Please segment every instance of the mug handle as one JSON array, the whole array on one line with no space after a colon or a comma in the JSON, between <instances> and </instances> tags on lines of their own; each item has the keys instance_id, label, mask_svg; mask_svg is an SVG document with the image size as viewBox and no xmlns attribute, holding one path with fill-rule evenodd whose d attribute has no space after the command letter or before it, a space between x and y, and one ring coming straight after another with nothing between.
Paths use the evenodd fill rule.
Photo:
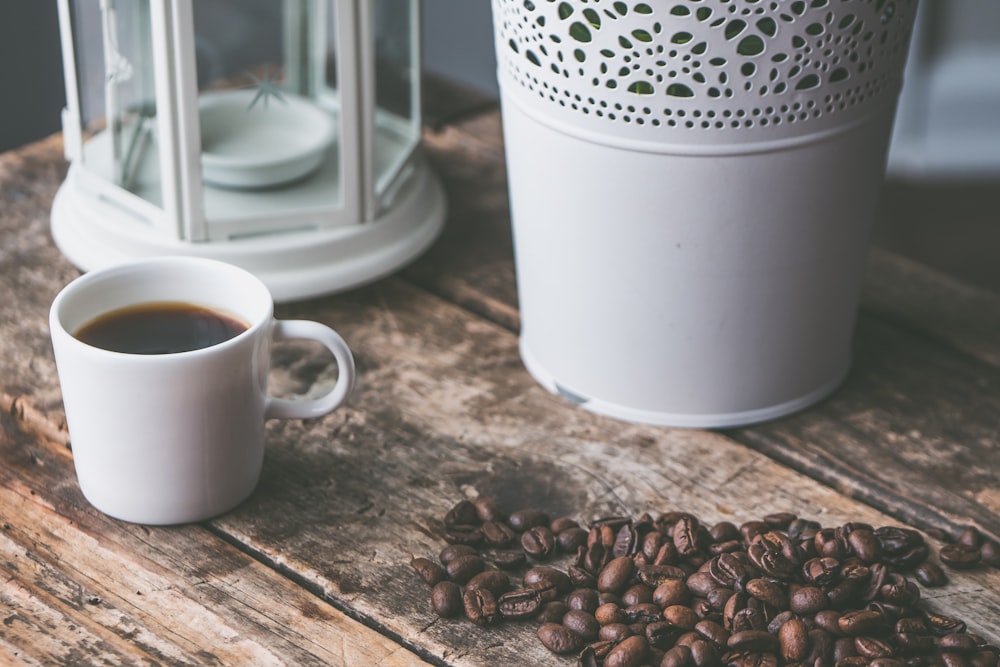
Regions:
<instances>
[{"instance_id":1,"label":"mug handle","mask_svg":"<svg viewBox=\"0 0 1000 667\"><path fill-rule=\"evenodd\" d=\"M272 327L272 340L308 339L320 342L334 355L338 366L338 376L336 384L327 394L315 399L285 399L268 396L264 415L265 419L279 418L305 419L321 417L331 412L343 404L353 388L355 377L355 366L352 353L343 338L332 329L318 322L306 320L276 320Z\"/></svg>"}]
</instances>

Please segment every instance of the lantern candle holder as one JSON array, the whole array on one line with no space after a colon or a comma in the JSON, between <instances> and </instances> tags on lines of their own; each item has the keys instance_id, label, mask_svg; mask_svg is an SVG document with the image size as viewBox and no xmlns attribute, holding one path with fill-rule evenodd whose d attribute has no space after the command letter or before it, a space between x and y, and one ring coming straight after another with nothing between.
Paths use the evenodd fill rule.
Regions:
<instances>
[{"instance_id":1,"label":"lantern candle holder","mask_svg":"<svg viewBox=\"0 0 1000 667\"><path fill-rule=\"evenodd\" d=\"M391 273L419 256L437 237L444 223L446 205L443 189L420 151L420 0L58 0L68 106L63 111L64 148L71 167L52 205L52 235L61 252L85 271L138 257L171 254L210 257L239 265L261 277L279 302L350 289Z\"/></svg>"}]
</instances>

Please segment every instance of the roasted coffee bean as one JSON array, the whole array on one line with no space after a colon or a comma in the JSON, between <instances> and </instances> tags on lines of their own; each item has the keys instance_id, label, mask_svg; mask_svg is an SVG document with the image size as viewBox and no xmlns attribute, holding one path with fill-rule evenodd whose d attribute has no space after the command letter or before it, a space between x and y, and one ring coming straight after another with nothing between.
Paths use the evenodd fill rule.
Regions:
<instances>
[{"instance_id":1,"label":"roasted coffee bean","mask_svg":"<svg viewBox=\"0 0 1000 667\"><path fill-rule=\"evenodd\" d=\"M733 633L748 631L766 631L767 625L767 619L763 611L759 609L747 607L739 610L733 615L732 620L728 629Z\"/></svg>"},{"instance_id":2,"label":"roasted coffee bean","mask_svg":"<svg viewBox=\"0 0 1000 667\"><path fill-rule=\"evenodd\" d=\"M536 619L539 623L546 623L550 622L559 623L565 614L569 609L565 602L558 600L554 600L546 601L540 591L536 589L532 589L538 594L542 604L537 614Z\"/></svg>"},{"instance_id":3,"label":"roasted coffee bean","mask_svg":"<svg viewBox=\"0 0 1000 667\"><path fill-rule=\"evenodd\" d=\"M835 641L833 636L829 633L823 630L817 628L813 628L808 632L810 648L804 661L808 664L817 664L817 661L821 661L826 659L832 654Z\"/></svg>"},{"instance_id":4,"label":"roasted coffee bean","mask_svg":"<svg viewBox=\"0 0 1000 667\"><path fill-rule=\"evenodd\" d=\"M612 592L619 592L623 590L629 582L635 572L635 564L632 558L625 556L611 559L600 572L597 582L599 591Z\"/></svg>"},{"instance_id":5,"label":"roasted coffee bean","mask_svg":"<svg viewBox=\"0 0 1000 667\"><path fill-rule=\"evenodd\" d=\"M639 551L646 562L651 563L655 560L660 550L664 543L665 538L663 533L658 530L651 530L642 536L639 547Z\"/></svg>"},{"instance_id":6,"label":"roasted coffee bean","mask_svg":"<svg viewBox=\"0 0 1000 667\"><path fill-rule=\"evenodd\" d=\"M777 634L781 655L786 661L795 662L804 660L809 650L809 641L808 628L803 620L796 618L792 618L780 626Z\"/></svg>"},{"instance_id":7,"label":"roasted coffee bean","mask_svg":"<svg viewBox=\"0 0 1000 667\"><path fill-rule=\"evenodd\" d=\"M680 605L673 605L663 609L662 616L665 621L674 627L684 631L688 631L693 630L700 619L691 607Z\"/></svg>"},{"instance_id":8,"label":"roasted coffee bean","mask_svg":"<svg viewBox=\"0 0 1000 667\"><path fill-rule=\"evenodd\" d=\"M713 643L699 637L693 640L689 645L692 655L692 659L697 667L701 667L718 664L720 659L720 652Z\"/></svg>"},{"instance_id":9,"label":"roasted coffee bean","mask_svg":"<svg viewBox=\"0 0 1000 667\"><path fill-rule=\"evenodd\" d=\"M878 638L866 636L859 636L855 638L855 647L859 655L871 660L878 658L886 658L893 656L893 648L889 643Z\"/></svg>"},{"instance_id":10,"label":"roasted coffee bean","mask_svg":"<svg viewBox=\"0 0 1000 667\"><path fill-rule=\"evenodd\" d=\"M678 553L681 558L687 558L696 554L700 549L698 527L699 529L699 522L693 515L685 514L678 518L673 527L672 536L673 543Z\"/></svg>"},{"instance_id":11,"label":"roasted coffee bean","mask_svg":"<svg viewBox=\"0 0 1000 667\"><path fill-rule=\"evenodd\" d=\"M508 518L508 522L511 528L519 532L523 532L535 526L550 526L550 520L549 515L541 509L530 508L528 509L523 509L512 512Z\"/></svg>"},{"instance_id":12,"label":"roasted coffee bean","mask_svg":"<svg viewBox=\"0 0 1000 667\"><path fill-rule=\"evenodd\" d=\"M922 584L927 587L940 587L945 585L949 582L947 576L942 568L933 562L925 561L916 567L913 573L915 578Z\"/></svg>"},{"instance_id":13,"label":"roasted coffee bean","mask_svg":"<svg viewBox=\"0 0 1000 667\"><path fill-rule=\"evenodd\" d=\"M794 613L786 609L769 618L766 628L769 633L777 635L782 625L790 620L794 618L798 618Z\"/></svg>"},{"instance_id":14,"label":"roasted coffee bean","mask_svg":"<svg viewBox=\"0 0 1000 667\"><path fill-rule=\"evenodd\" d=\"M705 619L701 619L695 625L693 629L720 649L726 647L730 634L721 624L713 620Z\"/></svg>"},{"instance_id":15,"label":"roasted coffee bean","mask_svg":"<svg viewBox=\"0 0 1000 667\"><path fill-rule=\"evenodd\" d=\"M554 533L557 547L562 553L575 553L578 548L586 544L587 535L587 531L580 527L571 527Z\"/></svg>"},{"instance_id":16,"label":"roasted coffee bean","mask_svg":"<svg viewBox=\"0 0 1000 667\"><path fill-rule=\"evenodd\" d=\"M788 606L788 595L784 586L772 580L761 578L750 579L746 584L745 589L748 594L759 600L776 608L782 609Z\"/></svg>"},{"instance_id":17,"label":"roasted coffee bean","mask_svg":"<svg viewBox=\"0 0 1000 667\"><path fill-rule=\"evenodd\" d=\"M690 593L683 579L670 579L662 583L653 590L652 601L661 607L667 607L673 605L687 603L690 599Z\"/></svg>"},{"instance_id":18,"label":"roasted coffee bean","mask_svg":"<svg viewBox=\"0 0 1000 667\"><path fill-rule=\"evenodd\" d=\"M664 621L658 621L645 625L644 629L644 633L647 643L650 647L665 650L673 647L675 639L679 636L680 631Z\"/></svg>"},{"instance_id":19,"label":"roasted coffee bean","mask_svg":"<svg viewBox=\"0 0 1000 667\"><path fill-rule=\"evenodd\" d=\"M788 527L797 517L796 515L788 512L779 512L766 515L763 517L763 521L772 529L786 530Z\"/></svg>"},{"instance_id":20,"label":"roasted coffee bean","mask_svg":"<svg viewBox=\"0 0 1000 667\"><path fill-rule=\"evenodd\" d=\"M586 641L591 641L597 639L600 626L593 614L582 610L574 609L570 609L564 616L562 620L562 624L580 636Z\"/></svg>"},{"instance_id":21,"label":"roasted coffee bean","mask_svg":"<svg viewBox=\"0 0 1000 667\"><path fill-rule=\"evenodd\" d=\"M566 598L566 602L570 609L577 609L592 613L599 607L598 593L595 589L585 588L577 588L570 592Z\"/></svg>"},{"instance_id":22,"label":"roasted coffee bean","mask_svg":"<svg viewBox=\"0 0 1000 667\"><path fill-rule=\"evenodd\" d=\"M859 636L878 633L887 627L887 622L883 614L879 612L867 609L845 612L838 620L838 625L840 629L845 635L854 637Z\"/></svg>"},{"instance_id":23,"label":"roasted coffee bean","mask_svg":"<svg viewBox=\"0 0 1000 667\"><path fill-rule=\"evenodd\" d=\"M500 503L496 498L485 496L479 496L473 503L478 519L482 522L491 521L502 521L506 519L506 515Z\"/></svg>"},{"instance_id":24,"label":"roasted coffee bean","mask_svg":"<svg viewBox=\"0 0 1000 667\"><path fill-rule=\"evenodd\" d=\"M901 575L894 573L888 577L879 590L879 595L880 601L897 606L912 606L918 602L920 595L919 588L913 583L907 580Z\"/></svg>"},{"instance_id":25,"label":"roasted coffee bean","mask_svg":"<svg viewBox=\"0 0 1000 667\"><path fill-rule=\"evenodd\" d=\"M463 602L461 589L459 585L451 581L444 580L437 583L433 588L431 592L431 603L434 610L437 615L444 618L455 616L463 610Z\"/></svg>"},{"instance_id":26,"label":"roasted coffee bean","mask_svg":"<svg viewBox=\"0 0 1000 667\"><path fill-rule=\"evenodd\" d=\"M880 544L882 553L886 556L891 557L906 553L924 543L923 537L915 530L894 526L886 526L875 529L874 533Z\"/></svg>"},{"instance_id":27,"label":"roasted coffee bean","mask_svg":"<svg viewBox=\"0 0 1000 667\"><path fill-rule=\"evenodd\" d=\"M525 587L530 588L543 589L550 588L555 590L559 595L563 595L567 593L572 589L572 585L568 575L564 572L551 566L540 565L531 568L526 571L523 576L523 583Z\"/></svg>"},{"instance_id":28,"label":"roasted coffee bean","mask_svg":"<svg viewBox=\"0 0 1000 667\"><path fill-rule=\"evenodd\" d=\"M634 635L625 639L608 652L604 660L604 667L639 667L644 664L649 654L649 645L644 635Z\"/></svg>"},{"instance_id":29,"label":"roasted coffee bean","mask_svg":"<svg viewBox=\"0 0 1000 667\"><path fill-rule=\"evenodd\" d=\"M537 635L542 644L549 650L558 654L574 653L578 651L583 647L584 643L583 639L571 630L562 625L557 623L548 622L542 624L537 631Z\"/></svg>"},{"instance_id":30,"label":"roasted coffee bean","mask_svg":"<svg viewBox=\"0 0 1000 667\"><path fill-rule=\"evenodd\" d=\"M655 587L672 580L677 580L684 581L687 577L687 572L679 566L668 564L657 564L644 564L636 566L636 577L642 582Z\"/></svg>"},{"instance_id":31,"label":"roasted coffee bean","mask_svg":"<svg viewBox=\"0 0 1000 667\"><path fill-rule=\"evenodd\" d=\"M713 590L718 587L718 583L706 572L699 571L692 574L687 578L686 584L689 591L696 596L701 597L705 597Z\"/></svg>"},{"instance_id":32,"label":"roasted coffee bean","mask_svg":"<svg viewBox=\"0 0 1000 667\"><path fill-rule=\"evenodd\" d=\"M647 584L640 583L631 586L621 593L621 597L623 605L628 606L641 603L653 602L653 589Z\"/></svg>"},{"instance_id":33,"label":"roasted coffee bean","mask_svg":"<svg viewBox=\"0 0 1000 667\"><path fill-rule=\"evenodd\" d=\"M824 528L817 532L814 538L814 546L816 553L819 557L831 557L839 560L845 558L850 550L845 536L838 533L834 528Z\"/></svg>"},{"instance_id":34,"label":"roasted coffee bean","mask_svg":"<svg viewBox=\"0 0 1000 667\"><path fill-rule=\"evenodd\" d=\"M521 534L520 541L522 548L528 555L537 559L546 559L552 555L556 547L555 537L547 526L534 526Z\"/></svg>"},{"instance_id":35,"label":"roasted coffee bean","mask_svg":"<svg viewBox=\"0 0 1000 667\"><path fill-rule=\"evenodd\" d=\"M498 570L485 570L472 576L466 584L466 589L484 589L489 591L495 596L499 596L510 590L511 586L509 577L504 573Z\"/></svg>"},{"instance_id":36,"label":"roasted coffee bean","mask_svg":"<svg viewBox=\"0 0 1000 667\"><path fill-rule=\"evenodd\" d=\"M609 624L600 626L600 630L597 632L600 640L619 642L633 634L630 624L620 623L611 623ZM647 629L655 624L646 625Z\"/></svg>"},{"instance_id":37,"label":"roasted coffee bean","mask_svg":"<svg viewBox=\"0 0 1000 667\"><path fill-rule=\"evenodd\" d=\"M820 586L829 586L839 579L841 568L841 562L835 558L829 557L814 557L807 560L802 567L802 574L804 579L809 583Z\"/></svg>"},{"instance_id":38,"label":"roasted coffee bean","mask_svg":"<svg viewBox=\"0 0 1000 667\"><path fill-rule=\"evenodd\" d=\"M719 585L732 588L739 582L743 582L749 578L748 570L741 561L730 553L723 553L716 556L709 561L709 573Z\"/></svg>"},{"instance_id":39,"label":"roasted coffee bean","mask_svg":"<svg viewBox=\"0 0 1000 667\"><path fill-rule=\"evenodd\" d=\"M475 625L484 626L494 624L499 618L499 611L496 598L492 593L484 589L467 589L462 596L463 603L466 617Z\"/></svg>"},{"instance_id":40,"label":"roasted coffee bean","mask_svg":"<svg viewBox=\"0 0 1000 667\"><path fill-rule=\"evenodd\" d=\"M774 652L778 647L778 638L771 634L765 630L745 630L732 633L727 642L728 648L738 651L755 652Z\"/></svg>"},{"instance_id":41,"label":"roasted coffee bean","mask_svg":"<svg viewBox=\"0 0 1000 667\"><path fill-rule=\"evenodd\" d=\"M954 543L942 547L938 554L940 561L950 567L957 569L969 569L978 565L981 559L981 553L980 548L970 546L960 543Z\"/></svg>"},{"instance_id":42,"label":"roasted coffee bean","mask_svg":"<svg viewBox=\"0 0 1000 667\"><path fill-rule=\"evenodd\" d=\"M439 582L447 578L447 574L444 568L439 564L426 558L420 557L411 558L411 565L423 581L432 587Z\"/></svg>"},{"instance_id":43,"label":"roasted coffee bean","mask_svg":"<svg viewBox=\"0 0 1000 667\"><path fill-rule=\"evenodd\" d=\"M504 570L513 570L522 566L526 563L526 556L522 550L505 549L507 550L489 550L481 552L481 556L487 561Z\"/></svg>"},{"instance_id":44,"label":"roasted coffee bean","mask_svg":"<svg viewBox=\"0 0 1000 667\"><path fill-rule=\"evenodd\" d=\"M817 628L822 629L836 636L840 636L842 633L838 624L841 614L840 612L833 610L822 610L814 615L813 620L813 625Z\"/></svg>"},{"instance_id":45,"label":"roasted coffee bean","mask_svg":"<svg viewBox=\"0 0 1000 667\"><path fill-rule=\"evenodd\" d=\"M864 528L851 531L847 536L847 541L852 552L864 563L871 563L877 561L881 555L881 545L879 540L871 529Z\"/></svg>"},{"instance_id":46,"label":"roasted coffee bean","mask_svg":"<svg viewBox=\"0 0 1000 667\"><path fill-rule=\"evenodd\" d=\"M638 547L639 534L635 526L631 524L625 524L617 530L612 548L612 553L613 557L626 556L632 556L637 553Z\"/></svg>"},{"instance_id":47,"label":"roasted coffee bean","mask_svg":"<svg viewBox=\"0 0 1000 667\"><path fill-rule=\"evenodd\" d=\"M695 667L690 648L681 644L667 650L664 655L660 663L659 667Z\"/></svg>"},{"instance_id":48,"label":"roasted coffee bean","mask_svg":"<svg viewBox=\"0 0 1000 667\"><path fill-rule=\"evenodd\" d=\"M835 665L840 665L842 661L848 658L859 657L854 644L854 639L850 637L837 637L834 641L831 657Z\"/></svg>"},{"instance_id":49,"label":"roasted coffee bean","mask_svg":"<svg viewBox=\"0 0 1000 667\"><path fill-rule=\"evenodd\" d=\"M455 504L444 516L444 522L446 526L461 525L471 525L479 523L479 518L474 504L468 500L462 500Z\"/></svg>"},{"instance_id":50,"label":"roasted coffee bean","mask_svg":"<svg viewBox=\"0 0 1000 667\"><path fill-rule=\"evenodd\" d=\"M466 524L455 524L446 526L443 535L444 538L448 543L458 545L479 545L483 540L483 534L478 525Z\"/></svg>"},{"instance_id":51,"label":"roasted coffee bean","mask_svg":"<svg viewBox=\"0 0 1000 667\"><path fill-rule=\"evenodd\" d=\"M466 554L453 559L445 566L448 578L460 584L465 584L475 575L481 572L485 569L486 563L480 556L473 554Z\"/></svg>"},{"instance_id":52,"label":"roasted coffee bean","mask_svg":"<svg viewBox=\"0 0 1000 667\"><path fill-rule=\"evenodd\" d=\"M600 605L595 609L594 614L599 623L603 625L610 624L623 624L629 622L620 604L612 602L608 602Z\"/></svg>"},{"instance_id":53,"label":"roasted coffee bean","mask_svg":"<svg viewBox=\"0 0 1000 667\"><path fill-rule=\"evenodd\" d=\"M788 601L789 607L794 613L802 615L812 615L828 607L829 601L824 591L818 587L812 586L803 586L798 588L788 596Z\"/></svg>"},{"instance_id":54,"label":"roasted coffee bean","mask_svg":"<svg viewBox=\"0 0 1000 667\"><path fill-rule=\"evenodd\" d=\"M628 622L633 623L648 623L655 622L661 619L661 611L659 607L651 603L642 603L622 608Z\"/></svg>"},{"instance_id":55,"label":"roasted coffee bean","mask_svg":"<svg viewBox=\"0 0 1000 667\"><path fill-rule=\"evenodd\" d=\"M752 564L763 574L772 578L784 581L792 579L796 570L795 563L789 559L779 550L773 548L764 541L759 539L764 533L756 537L754 542L748 548L747 554Z\"/></svg>"},{"instance_id":56,"label":"roasted coffee bean","mask_svg":"<svg viewBox=\"0 0 1000 667\"><path fill-rule=\"evenodd\" d=\"M767 532L772 529L765 521L753 520L742 523L738 529L745 544L749 545L756 536Z\"/></svg>"},{"instance_id":57,"label":"roasted coffee bean","mask_svg":"<svg viewBox=\"0 0 1000 667\"><path fill-rule=\"evenodd\" d=\"M868 663L868 667L906 667L906 663L903 659L894 657L884 657L880 658L875 658Z\"/></svg>"},{"instance_id":58,"label":"roasted coffee bean","mask_svg":"<svg viewBox=\"0 0 1000 667\"><path fill-rule=\"evenodd\" d=\"M594 588L596 591L597 581L596 576L584 568L575 565L571 565L567 568L566 572L570 579L572 586L579 588Z\"/></svg>"},{"instance_id":59,"label":"roasted coffee bean","mask_svg":"<svg viewBox=\"0 0 1000 667\"><path fill-rule=\"evenodd\" d=\"M938 636L943 636L948 634L966 631L966 624L961 620L928 611L924 611L924 619L931 634Z\"/></svg>"},{"instance_id":60,"label":"roasted coffee bean","mask_svg":"<svg viewBox=\"0 0 1000 667\"><path fill-rule=\"evenodd\" d=\"M904 633L929 634L930 630L926 621L920 617L912 616L898 619L894 626L894 632L899 633Z\"/></svg>"},{"instance_id":61,"label":"roasted coffee bean","mask_svg":"<svg viewBox=\"0 0 1000 667\"><path fill-rule=\"evenodd\" d=\"M498 597L497 604L499 613L506 618L516 619L532 617L539 613L542 608L542 598L538 590L532 589L520 589L504 593Z\"/></svg>"},{"instance_id":62,"label":"roasted coffee bean","mask_svg":"<svg viewBox=\"0 0 1000 667\"><path fill-rule=\"evenodd\" d=\"M571 517L565 516L561 516L552 520L549 526L551 531L556 534L565 530L575 528L580 528L580 523Z\"/></svg>"},{"instance_id":63,"label":"roasted coffee bean","mask_svg":"<svg viewBox=\"0 0 1000 667\"><path fill-rule=\"evenodd\" d=\"M979 549L981 547L983 539L979 529L971 525L965 527L956 539L956 543L975 549Z\"/></svg>"},{"instance_id":64,"label":"roasted coffee bean","mask_svg":"<svg viewBox=\"0 0 1000 667\"><path fill-rule=\"evenodd\" d=\"M897 632L893 637L893 642L903 654L916 656L927 655L932 652L935 646L935 642L934 637L928 634L918 634L910 632Z\"/></svg>"},{"instance_id":65,"label":"roasted coffee bean","mask_svg":"<svg viewBox=\"0 0 1000 667\"><path fill-rule=\"evenodd\" d=\"M517 534L514 529L505 523L491 520L483 522L480 527L485 542L490 545L496 547L503 547L509 545L517 539Z\"/></svg>"},{"instance_id":66,"label":"roasted coffee bean","mask_svg":"<svg viewBox=\"0 0 1000 667\"><path fill-rule=\"evenodd\" d=\"M441 550L439 557L440 562L445 565L459 556L476 554L477 550L472 546L464 544L450 544Z\"/></svg>"},{"instance_id":67,"label":"roasted coffee bean","mask_svg":"<svg viewBox=\"0 0 1000 667\"><path fill-rule=\"evenodd\" d=\"M496 500L485 496L474 502L464 501L453 506L445 520L446 548L440 553L440 564L414 557L410 563L421 579L432 585L431 599L435 612L445 617L464 611L473 623L486 626L500 619L537 618L540 639L564 653L580 649L579 666L627 665L792 667L865 664L871 667L920 667L962 665L997 667L999 650L966 631L964 622L921 609L920 588L902 574L909 571L924 586L944 585L944 570L927 560L928 546L921 534L908 528L851 522L831 528L782 512L737 526L724 521L707 528L693 515L683 512L599 519L585 529L569 516L550 521L542 509L521 510L504 517ZM944 564L960 568L996 562L996 544L968 528L938 554ZM526 563L526 548L502 548L526 537L535 558L568 552L572 561L563 568L536 565L523 573L524 590L508 591L510 580L500 568L520 569ZM642 657L633 657L638 649L626 651L622 646L642 647Z\"/></svg>"},{"instance_id":68,"label":"roasted coffee bean","mask_svg":"<svg viewBox=\"0 0 1000 667\"><path fill-rule=\"evenodd\" d=\"M941 650L966 655L970 655L978 651L979 647L973 638L964 633L952 633L947 635L942 636L937 639L937 645Z\"/></svg>"},{"instance_id":69,"label":"roasted coffee bean","mask_svg":"<svg viewBox=\"0 0 1000 667\"><path fill-rule=\"evenodd\" d=\"M996 568L1000 568L1000 544L992 540L985 539L980 548L980 562L984 565Z\"/></svg>"}]
</instances>

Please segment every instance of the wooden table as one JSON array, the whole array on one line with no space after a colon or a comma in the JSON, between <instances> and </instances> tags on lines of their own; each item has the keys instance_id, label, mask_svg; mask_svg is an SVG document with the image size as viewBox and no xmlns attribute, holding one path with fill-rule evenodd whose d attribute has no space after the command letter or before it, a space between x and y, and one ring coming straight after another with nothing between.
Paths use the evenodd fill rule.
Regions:
<instances>
[{"instance_id":1,"label":"wooden table","mask_svg":"<svg viewBox=\"0 0 1000 667\"><path fill-rule=\"evenodd\" d=\"M850 520L949 531L972 524L995 540L1000 532L1000 295L956 281L885 251L872 251L856 342L856 362L846 384L829 399L801 414L748 428L714 432L631 425L589 414L542 390L526 373L517 354L518 318L499 112L493 103L429 81L425 144L449 194L450 216L442 239L417 263L393 277L348 293L279 307L279 316L314 318L340 329L356 353L360 380L349 406L322 420L271 422L263 479L252 498L233 512L204 524L156 529L112 520L89 507L77 488L47 329L47 308L58 289L78 274L53 245L48 232L49 206L66 170L59 135L0 157L0 664L94 664L569 665L540 646L530 622L480 630L467 622L437 620L408 560L439 553L443 515L459 498L494 495L511 509L532 505L587 521L603 515L687 510L709 521L742 521L785 510L832 526ZM949 587L923 590L929 607L967 619L971 630L1000 643L1000 571L986 568L952 576ZM287 393L303 393L330 380L335 371L321 354L295 349L278 357L273 383ZM891 216L909 191L895 187L882 211Z\"/></svg>"}]
</instances>

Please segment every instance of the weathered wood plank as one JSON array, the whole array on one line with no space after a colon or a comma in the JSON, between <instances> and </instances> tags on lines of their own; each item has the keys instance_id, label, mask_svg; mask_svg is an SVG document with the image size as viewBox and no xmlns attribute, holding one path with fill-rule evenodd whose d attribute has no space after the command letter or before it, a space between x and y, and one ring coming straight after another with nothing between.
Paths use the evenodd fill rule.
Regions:
<instances>
[{"instance_id":1,"label":"weathered wood plank","mask_svg":"<svg viewBox=\"0 0 1000 667\"><path fill-rule=\"evenodd\" d=\"M862 304L864 310L904 327L932 337L978 360L1000 368L1000 294L967 283L911 260L884 250L873 248L867 268Z\"/></svg>"},{"instance_id":2,"label":"weathered wood plank","mask_svg":"<svg viewBox=\"0 0 1000 667\"><path fill-rule=\"evenodd\" d=\"M310 316L341 325L356 351L361 372L358 392L347 410L315 424L274 423L267 473L258 494L243 508L217 521L218 528L307 580L333 598L385 623L386 630L410 638L455 664L502 664L519 659L554 665L559 662L531 647L531 626L485 632L435 620L425 607L427 591L416 585L406 563L411 554L432 555L439 549L440 516L462 493L498 495L511 508L533 503L587 520L612 513L688 509L709 520L740 520L771 511L796 510L830 524L855 519L884 524L892 520L721 436L712 433L626 425L578 410L540 389L520 367L514 335L390 280L367 290L285 310L285 316ZM949 605L984 633L996 632L992 624L999 600L986 590L997 585L998 571L954 578L972 599L937 591L927 593L936 605ZM469 652L450 656L455 647Z\"/></svg>"},{"instance_id":3,"label":"weathered wood plank","mask_svg":"<svg viewBox=\"0 0 1000 667\"><path fill-rule=\"evenodd\" d=\"M361 376L357 394L347 408L316 422L276 422L270 425L271 444L261 488L242 508L212 524L228 540L386 633L451 665L504 664L513 661L563 665L538 646L528 624L483 632L465 624L438 622L428 610L426 594L406 565L410 555L437 553L440 516L460 494L491 493L510 503L539 504L555 512L574 512L584 520L607 513L684 508L710 519L741 519L749 498L755 515L791 508L829 524L853 518L884 524L889 519L718 434L626 425L585 413L542 391L523 371L516 350L516 315L503 182L474 179L450 191L464 198L439 245L405 276L463 307L458 308L394 278L347 295L284 307L280 314L322 319L342 331L357 353ZM0 218L0 284L10 297L0 307L5 388L27 394L54 428L62 412L44 324L48 303L58 286L75 274L47 240L47 203L58 182L51 172L57 146L44 143L12 158L0 155L0 197L34 201L24 209L32 226L26 232L20 219ZM943 387L975 376L976 362L932 341L919 341L886 360L895 376L844 387L862 404L865 390L910 391L910 379L928 387L944 378ZM14 475L58 510L47 522L64 515L93 535L109 530L98 516L79 498L64 450L49 438L38 437L42 447L52 450L49 467L17 460ZM997 574L989 572L956 577L956 586L928 594L939 608L964 616L996 642ZM502 169L474 162L496 158L495 142L485 139L463 153L463 141L448 128L438 133L437 163L451 166L448 149L457 152L447 178L459 178L471 169L502 180ZM303 393L329 379L332 370L323 358L294 359L289 352L276 373L276 385ZM910 333L874 319L858 344L875 358ZM899 361L930 354L930 380L894 370ZM128 546L144 556L169 548L174 529ZM830 415L831 441L847 430L837 414ZM21 179L22 169L33 169L41 180ZM819 429L824 413L810 411L812 422ZM492 213L480 215L476 203L484 200ZM867 433L858 442L882 446ZM495 118L474 121L496 129ZM992 407L992 394L976 405ZM469 313L479 312L502 327Z\"/></svg>"},{"instance_id":4,"label":"weathered wood plank","mask_svg":"<svg viewBox=\"0 0 1000 667\"><path fill-rule=\"evenodd\" d=\"M281 317L312 317L339 327L356 352L359 370L358 391L347 407L319 421L272 422L265 473L259 489L245 505L212 523L213 528L340 607L346 607L386 633L448 665L567 664L539 647L530 622L482 631L464 622L440 622L429 610L426 587L418 581L407 563L412 555L435 555L441 546L439 517L463 494L495 494L509 506L537 505L586 520L614 513L687 509L710 521L725 519L740 521L772 511L797 510L830 526L851 519L880 525L892 520L717 434L626 425L573 408L538 387L520 367L514 334L398 281L389 280L348 295L281 307ZM991 622L1000 611L1000 571L955 576L953 586L926 594L935 608L964 617L985 636L996 638ZM42 467L17 463L17 473L35 478L64 515L93 518L71 482L44 485L37 475L67 476L65 455ZM315 387L333 379L333 368L319 356L289 366L285 378L288 386ZM169 534L154 530L144 542L162 550Z\"/></svg>"},{"instance_id":5,"label":"weathered wood plank","mask_svg":"<svg viewBox=\"0 0 1000 667\"><path fill-rule=\"evenodd\" d=\"M150 529L109 519L86 505L76 488L67 442L30 407L0 395L0 533L0 599L3 609L0 648L26 664L141 664L186 665L232 664L277 665L421 665L426 663L391 640L378 634L241 552L201 526Z\"/></svg>"},{"instance_id":6,"label":"weathered wood plank","mask_svg":"<svg viewBox=\"0 0 1000 667\"><path fill-rule=\"evenodd\" d=\"M782 419L727 433L792 467L913 524L943 529L956 535L965 524L972 524L997 538L1000 534L1000 455L998 449L997 416L1000 412L1000 371L989 366L969 363L968 357L942 349L934 341L902 334L900 330L875 318L862 318L857 332L853 370L842 388L816 408Z\"/></svg>"}]
</instances>

